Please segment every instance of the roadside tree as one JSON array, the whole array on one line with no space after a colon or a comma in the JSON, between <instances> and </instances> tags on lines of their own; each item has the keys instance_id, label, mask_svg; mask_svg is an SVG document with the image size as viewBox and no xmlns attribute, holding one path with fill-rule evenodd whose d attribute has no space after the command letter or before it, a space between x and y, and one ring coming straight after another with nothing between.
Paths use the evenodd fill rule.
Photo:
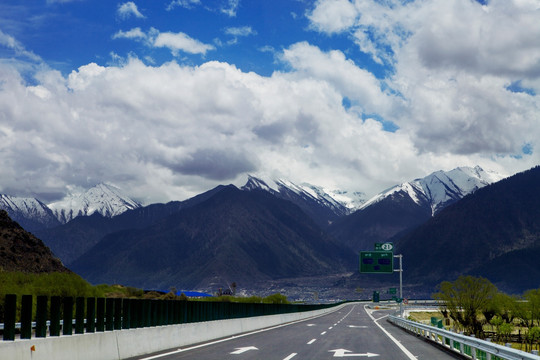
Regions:
<instances>
[{"instance_id":1,"label":"roadside tree","mask_svg":"<svg viewBox=\"0 0 540 360\"><path fill-rule=\"evenodd\" d=\"M443 311L448 311L449 316L463 328L466 333L473 334L477 337L484 339L483 324L478 315L492 306L492 302L498 291L495 285L485 278L469 276L461 276L453 282L445 281L438 285L438 292L433 294L433 298L437 300Z\"/></svg>"}]
</instances>

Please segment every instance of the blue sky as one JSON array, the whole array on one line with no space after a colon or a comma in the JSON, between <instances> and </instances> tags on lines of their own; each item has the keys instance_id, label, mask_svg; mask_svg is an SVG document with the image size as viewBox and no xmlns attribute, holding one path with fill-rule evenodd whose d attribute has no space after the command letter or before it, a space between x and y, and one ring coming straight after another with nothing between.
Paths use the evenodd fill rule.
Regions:
<instances>
[{"instance_id":1,"label":"blue sky","mask_svg":"<svg viewBox=\"0 0 540 360\"><path fill-rule=\"evenodd\" d=\"M184 199L222 183L244 184L248 172L374 195L386 187L442 169L476 165L508 175L537 165L540 131L540 5L537 0L316 0L158 0L136 1L86 0L1 0L0 11L0 192L12 195L35 196L46 201L58 200L71 190L88 188L99 182L112 182L144 203Z\"/></svg>"}]
</instances>

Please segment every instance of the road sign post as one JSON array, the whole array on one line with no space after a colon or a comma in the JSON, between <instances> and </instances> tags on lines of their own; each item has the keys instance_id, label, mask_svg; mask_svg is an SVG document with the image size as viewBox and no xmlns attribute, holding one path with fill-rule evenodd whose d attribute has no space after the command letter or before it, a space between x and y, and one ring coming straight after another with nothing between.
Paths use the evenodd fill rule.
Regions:
<instances>
[{"instance_id":1,"label":"road sign post","mask_svg":"<svg viewBox=\"0 0 540 360\"><path fill-rule=\"evenodd\" d=\"M393 256L399 258L399 269L395 271L399 271L400 275L400 299L403 299L403 281L402 277L403 273L402 261L403 255L401 254ZM399 302L400 308L400 317L403 317L403 301Z\"/></svg>"}]
</instances>

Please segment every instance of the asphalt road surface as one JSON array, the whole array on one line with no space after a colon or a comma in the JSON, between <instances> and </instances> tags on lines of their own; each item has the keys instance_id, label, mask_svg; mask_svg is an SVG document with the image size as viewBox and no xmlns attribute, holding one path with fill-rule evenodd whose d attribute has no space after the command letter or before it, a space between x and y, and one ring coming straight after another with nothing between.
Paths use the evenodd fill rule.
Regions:
<instances>
[{"instance_id":1,"label":"asphalt road surface","mask_svg":"<svg viewBox=\"0 0 540 360\"><path fill-rule=\"evenodd\" d=\"M178 360L182 359L209 360L223 359L242 360L262 359L267 360L309 360L343 358L359 359L370 358L377 360L435 360L442 360L459 358L440 349L422 339L410 334L386 321L386 317L395 310L371 309L366 304L350 304L338 311L319 317L286 325L195 346L169 350L164 352L135 358L141 360Z\"/></svg>"}]
</instances>

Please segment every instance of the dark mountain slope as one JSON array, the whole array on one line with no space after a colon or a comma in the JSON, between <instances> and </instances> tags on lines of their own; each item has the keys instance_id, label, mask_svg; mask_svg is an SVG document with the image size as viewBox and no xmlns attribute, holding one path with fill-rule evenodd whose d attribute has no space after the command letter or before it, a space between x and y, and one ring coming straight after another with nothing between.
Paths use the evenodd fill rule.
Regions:
<instances>
[{"instance_id":1,"label":"dark mountain slope","mask_svg":"<svg viewBox=\"0 0 540 360\"><path fill-rule=\"evenodd\" d=\"M404 254L404 260L407 265L406 277L418 283L433 284L445 280L451 280L461 274L484 275L495 280L500 286L513 291L522 291L517 281L530 276L526 269L540 269L538 258L517 255L537 250L540 246L540 166L500 181L479 190L443 210L431 220L397 241L398 250ZM512 271L503 272L497 270L508 266ZM540 280L536 280L536 287L540 286Z\"/></svg>"},{"instance_id":2,"label":"dark mountain slope","mask_svg":"<svg viewBox=\"0 0 540 360\"><path fill-rule=\"evenodd\" d=\"M63 266L60 260L54 257L49 248L46 247L43 242L24 230L19 224L10 219L5 210L0 210L0 271L19 271L33 273L64 272L70 272L67 268Z\"/></svg>"},{"instance_id":3,"label":"dark mountain slope","mask_svg":"<svg viewBox=\"0 0 540 360\"><path fill-rule=\"evenodd\" d=\"M101 241L83 257L72 264L74 270L91 282L117 282L145 288L194 288L235 281L249 287L250 282L271 279L339 273L354 268L357 260L355 255L336 244L306 215L295 205L262 191L245 192L229 185L205 201L188 209L183 210L143 230L122 232L109 235Z\"/></svg>"},{"instance_id":4,"label":"dark mountain slope","mask_svg":"<svg viewBox=\"0 0 540 360\"><path fill-rule=\"evenodd\" d=\"M217 192L222 188L218 187L184 201L173 201L166 204L155 204L127 211L119 215L112 218L105 217L96 212L90 216L80 216L75 218L66 224L49 229L44 229L36 232L37 236L44 241L59 258L68 265L87 251L104 237L108 234L124 230L133 229L142 229L181 210L195 205L207 199Z\"/></svg>"},{"instance_id":5,"label":"dark mountain slope","mask_svg":"<svg viewBox=\"0 0 540 360\"><path fill-rule=\"evenodd\" d=\"M328 232L335 238L343 244L348 246L355 251L369 250L373 249L374 243L387 241L388 239L405 230L416 226L426 221L431 218L431 209L428 203L423 206L416 204L404 191L399 191L372 205L364 209L358 211L346 217L339 219L329 227Z\"/></svg>"}]
</instances>

